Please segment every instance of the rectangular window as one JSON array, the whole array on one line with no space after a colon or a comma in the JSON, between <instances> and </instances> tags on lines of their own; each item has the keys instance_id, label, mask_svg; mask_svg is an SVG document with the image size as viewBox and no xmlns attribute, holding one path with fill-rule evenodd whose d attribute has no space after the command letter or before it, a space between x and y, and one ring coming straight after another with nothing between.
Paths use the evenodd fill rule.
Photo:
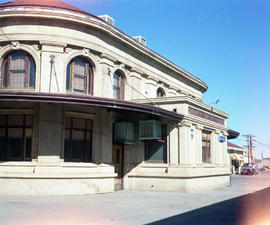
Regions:
<instances>
[{"instance_id":1,"label":"rectangular window","mask_svg":"<svg viewBox=\"0 0 270 225\"><path fill-rule=\"evenodd\" d=\"M168 126L164 125L162 127L162 139L160 140L146 141L145 144L145 161L152 162L167 163L167 127Z\"/></svg>"},{"instance_id":2,"label":"rectangular window","mask_svg":"<svg viewBox=\"0 0 270 225\"><path fill-rule=\"evenodd\" d=\"M18 115L10 115L8 116L0 116L0 160L5 161L30 161L31 159L32 148L33 126L33 120L32 116Z\"/></svg>"},{"instance_id":3,"label":"rectangular window","mask_svg":"<svg viewBox=\"0 0 270 225\"><path fill-rule=\"evenodd\" d=\"M65 136L64 153L64 157L66 162L91 162L92 160L92 120L86 119L81 119L77 118L67 117L65 121Z\"/></svg>"},{"instance_id":4,"label":"rectangular window","mask_svg":"<svg viewBox=\"0 0 270 225\"><path fill-rule=\"evenodd\" d=\"M210 163L211 161L211 147L210 149L211 143L211 132L209 131L203 130L202 133L202 162L205 163Z\"/></svg>"}]
</instances>

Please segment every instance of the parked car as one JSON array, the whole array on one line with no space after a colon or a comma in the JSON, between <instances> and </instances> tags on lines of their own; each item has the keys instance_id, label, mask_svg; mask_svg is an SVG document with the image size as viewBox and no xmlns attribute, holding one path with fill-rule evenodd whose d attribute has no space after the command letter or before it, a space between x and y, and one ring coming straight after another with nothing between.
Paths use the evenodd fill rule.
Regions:
<instances>
[{"instance_id":1,"label":"parked car","mask_svg":"<svg viewBox=\"0 0 270 225\"><path fill-rule=\"evenodd\" d=\"M241 166L241 170L240 170L242 175L253 175L255 171L254 172L254 167L252 163L245 163Z\"/></svg>"}]
</instances>

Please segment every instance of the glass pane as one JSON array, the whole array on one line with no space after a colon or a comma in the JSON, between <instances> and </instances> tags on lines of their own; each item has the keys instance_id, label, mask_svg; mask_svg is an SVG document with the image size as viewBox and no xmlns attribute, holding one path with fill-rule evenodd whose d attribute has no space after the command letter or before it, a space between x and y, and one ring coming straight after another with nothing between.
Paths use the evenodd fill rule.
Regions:
<instances>
[{"instance_id":1,"label":"glass pane","mask_svg":"<svg viewBox=\"0 0 270 225\"><path fill-rule=\"evenodd\" d=\"M115 74L114 75L114 79L113 80L114 82L113 83L114 87L118 87L119 89L119 76Z\"/></svg>"},{"instance_id":2,"label":"glass pane","mask_svg":"<svg viewBox=\"0 0 270 225\"><path fill-rule=\"evenodd\" d=\"M67 67L66 82L66 90L70 90L70 80L71 72L70 74L71 70L71 63L69 63Z\"/></svg>"},{"instance_id":3,"label":"glass pane","mask_svg":"<svg viewBox=\"0 0 270 225\"><path fill-rule=\"evenodd\" d=\"M2 128L2 130L0 127L0 158L3 159L5 154L6 140L6 135L5 137L6 129Z\"/></svg>"},{"instance_id":4,"label":"glass pane","mask_svg":"<svg viewBox=\"0 0 270 225\"><path fill-rule=\"evenodd\" d=\"M6 118L8 117L4 116L0 116L0 127L2 127L6 125Z\"/></svg>"},{"instance_id":5,"label":"glass pane","mask_svg":"<svg viewBox=\"0 0 270 225\"><path fill-rule=\"evenodd\" d=\"M30 76L29 83L29 87L34 88L35 86L35 76L36 70L35 63L32 57L29 57L30 63Z\"/></svg>"},{"instance_id":6,"label":"glass pane","mask_svg":"<svg viewBox=\"0 0 270 225\"><path fill-rule=\"evenodd\" d=\"M84 92L85 88L85 77L80 76L76 75L74 75L73 86L74 91Z\"/></svg>"},{"instance_id":7,"label":"glass pane","mask_svg":"<svg viewBox=\"0 0 270 225\"><path fill-rule=\"evenodd\" d=\"M75 118L73 120L73 128L80 129L85 129L85 123L86 123L85 119L81 119Z\"/></svg>"},{"instance_id":8,"label":"glass pane","mask_svg":"<svg viewBox=\"0 0 270 225\"><path fill-rule=\"evenodd\" d=\"M87 120L87 130L92 130L92 120Z\"/></svg>"},{"instance_id":9,"label":"glass pane","mask_svg":"<svg viewBox=\"0 0 270 225\"><path fill-rule=\"evenodd\" d=\"M25 56L26 58L25 54L21 53L14 53L16 54L12 54L11 59L10 66L10 70L25 70L26 66L25 68Z\"/></svg>"},{"instance_id":10,"label":"glass pane","mask_svg":"<svg viewBox=\"0 0 270 225\"><path fill-rule=\"evenodd\" d=\"M84 143L84 132L80 131L74 131L73 129L72 136L72 147L71 160L76 162L81 160L83 151Z\"/></svg>"},{"instance_id":11,"label":"glass pane","mask_svg":"<svg viewBox=\"0 0 270 225\"><path fill-rule=\"evenodd\" d=\"M10 88L19 89L24 89L25 87L25 75L26 75L25 71L12 71L10 74Z\"/></svg>"},{"instance_id":12,"label":"glass pane","mask_svg":"<svg viewBox=\"0 0 270 225\"><path fill-rule=\"evenodd\" d=\"M92 143L91 132L87 132L86 141L86 147L85 145L86 150L85 148L86 154L85 153L86 157L85 161L87 162L91 162L92 160Z\"/></svg>"},{"instance_id":13,"label":"glass pane","mask_svg":"<svg viewBox=\"0 0 270 225\"><path fill-rule=\"evenodd\" d=\"M85 76L85 66L86 66L84 61L80 60L81 59L76 59L74 62L74 75L80 75Z\"/></svg>"},{"instance_id":14,"label":"glass pane","mask_svg":"<svg viewBox=\"0 0 270 225\"><path fill-rule=\"evenodd\" d=\"M28 137L26 137L25 142L26 143L25 146L25 158L27 159L31 159L31 155L32 143L32 137L30 136Z\"/></svg>"},{"instance_id":15,"label":"glass pane","mask_svg":"<svg viewBox=\"0 0 270 225\"><path fill-rule=\"evenodd\" d=\"M65 161L68 161L69 157L70 143L70 131L71 130L67 129L65 131L65 135L64 150L64 157Z\"/></svg>"},{"instance_id":16,"label":"glass pane","mask_svg":"<svg viewBox=\"0 0 270 225\"><path fill-rule=\"evenodd\" d=\"M31 126L32 128L33 124L33 117L31 116L25 116L25 125L27 126Z\"/></svg>"},{"instance_id":17,"label":"glass pane","mask_svg":"<svg viewBox=\"0 0 270 225\"><path fill-rule=\"evenodd\" d=\"M11 126L23 126L23 120L24 116L20 115L12 115L8 116L8 125Z\"/></svg>"},{"instance_id":18,"label":"glass pane","mask_svg":"<svg viewBox=\"0 0 270 225\"><path fill-rule=\"evenodd\" d=\"M70 117L66 117L65 120L65 128L71 128L71 118Z\"/></svg>"},{"instance_id":19,"label":"glass pane","mask_svg":"<svg viewBox=\"0 0 270 225\"><path fill-rule=\"evenodd\" d=\"M22 135L23 133L23 129L21 128L9 128L8 131L8 142L7 155L8 159L22 159L23 139Z\"/></svg>"},{"instance_id":20,"label":"glass pane","mask_svg":"<svg viewBox=\"0 0 270 225\"><path fill-rule=\"evenodd\" d=\"M118 90L120 89L116 88L113 88L113 98L115 99L119 99L119 95L118 92L119 94Z\"/></svg>"},{"instance_id":21,"label":"glass pane","mask_svg":"<svg viewBox=\"0 0 270 225\"><path fill-rule=\"evenodd\" d=\"M164 143L152 142L144 144L146 145L146 160L151 160L164 161Z\"/></svg>"}]
</instances>

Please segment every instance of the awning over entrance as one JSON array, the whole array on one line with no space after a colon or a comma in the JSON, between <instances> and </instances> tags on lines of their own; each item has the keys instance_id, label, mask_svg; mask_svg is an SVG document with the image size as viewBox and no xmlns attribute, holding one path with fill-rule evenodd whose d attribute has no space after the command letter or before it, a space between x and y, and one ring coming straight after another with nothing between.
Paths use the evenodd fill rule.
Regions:
<instances>
[{"instance_id":1,"label":"awning over entrance","mask_svg":"<svg viewBox=\"0 0 270 225\"><path fill-rule=\"evenodd\" d=\"M231 159L234 160L243 161L243 156L241 156L237 154L233 153L232 155L231 153Z\"/></svg>"},{"instance_id":2,"label":"awning over entrance","mask_svg":"<svg viewBox=\"0 0 270 225\"><path fill-rule=\"evenodd\" d=\"M175 112L166 110L152 105L147 104L137 103L130 101L118 100L114 99L97 97L93 96L89 96L73 94L55 94L44 93L24 92L4 91L0 91L0 101L7 101L30 102L39 102L50 103L71 104L84 105L96 107L100 107L118 110L122 110L136 112L144 113L167 118L176 121L181 121L184 116Z\"/></svg>"}]
</instances>

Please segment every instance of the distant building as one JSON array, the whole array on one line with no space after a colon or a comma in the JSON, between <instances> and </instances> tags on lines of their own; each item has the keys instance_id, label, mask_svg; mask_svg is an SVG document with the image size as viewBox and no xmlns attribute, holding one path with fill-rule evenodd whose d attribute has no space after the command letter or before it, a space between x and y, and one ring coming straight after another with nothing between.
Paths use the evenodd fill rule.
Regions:
<instances>
[{"instance_id":1,"label":"distant building","mask_svg":"<svg viewBox=\"0 0 270 225\"><path fill-rule=\"evenodd\" d=\"M232 173L239 173L239 169L242 164L247 161L246 154L246 150L243 148L237 145L230 142L228 142L227 148L229 156L231 161L231 165Z\"/></svg>"},{"instance_id":2,"label":"distant building","mask_svg":"<svg viewBox=\"0 0 270 225\"><path fill-rule=\"evenodd\" d=\"M263 167L270 168L270 158L265 158L263 155L263 151L262 154L261 164Z\"/></svg>"}]
</instances>

